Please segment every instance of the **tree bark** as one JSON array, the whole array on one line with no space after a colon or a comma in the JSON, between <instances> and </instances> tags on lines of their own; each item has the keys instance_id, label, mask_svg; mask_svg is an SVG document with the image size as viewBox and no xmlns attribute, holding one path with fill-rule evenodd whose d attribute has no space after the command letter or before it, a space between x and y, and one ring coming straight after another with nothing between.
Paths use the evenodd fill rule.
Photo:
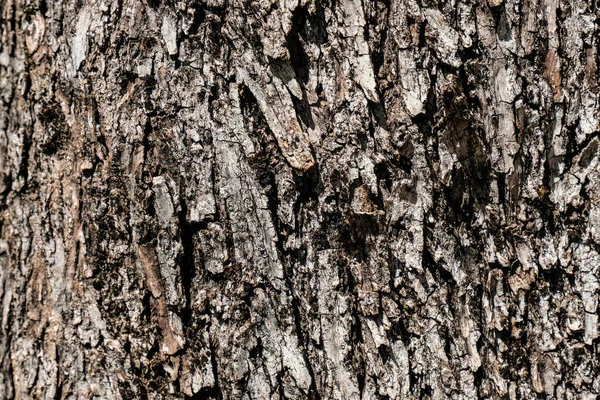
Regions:
<instances>
[{"instance_id":1,"label":"tree bark","mask_svg":"<svg viewBox=\"0 0 600 400\"><path fill-rule=\"evenodd\" d=\"M594 0L197 0L193 1L125 0L3 0L0 30L0 399L514 399L529 398L594 399L600 395L598 312L600 253L600 202L598 61L600 12Z\"/></svg>"}]
</instances>

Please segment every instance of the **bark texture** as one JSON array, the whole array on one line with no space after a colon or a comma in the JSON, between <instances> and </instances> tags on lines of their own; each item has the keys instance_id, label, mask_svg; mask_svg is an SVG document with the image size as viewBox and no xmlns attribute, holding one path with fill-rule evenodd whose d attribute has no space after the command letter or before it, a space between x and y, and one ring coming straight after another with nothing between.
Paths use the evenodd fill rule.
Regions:
<instances>
[{"instance_id":1,"label":"bark texture","mask_svg":"<svg viewBox=\"0 0 600 400\"><path fill-rule=\"evenodd\" d=\"M529 398L596 399L600 392L598 299L600 258L600 204L598 60L600 11L594 0L168 0L1 0L0 55L0 399L514 399Z\"/></svg>"}]
</instances>

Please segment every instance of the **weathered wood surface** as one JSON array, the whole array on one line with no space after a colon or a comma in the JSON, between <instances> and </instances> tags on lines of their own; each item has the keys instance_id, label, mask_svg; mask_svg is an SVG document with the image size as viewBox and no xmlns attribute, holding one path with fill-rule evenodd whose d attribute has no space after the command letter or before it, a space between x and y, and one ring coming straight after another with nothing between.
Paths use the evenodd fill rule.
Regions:
<instances>
[{"instance_id":1,"label":"weathered wood surface","mask_svg":"<svg viewBox=\"0 0 600 400\"><path fill-rule=\"evenodd\" d=\"M598 278L600 263L600 209L598 60L600 11L595 1L577 0L277 0L138 1L134 0L2 0L0 34L0 399L209 399L429 399L522 398L595 399L599 395Z\"/></svg>"}]
</instances>

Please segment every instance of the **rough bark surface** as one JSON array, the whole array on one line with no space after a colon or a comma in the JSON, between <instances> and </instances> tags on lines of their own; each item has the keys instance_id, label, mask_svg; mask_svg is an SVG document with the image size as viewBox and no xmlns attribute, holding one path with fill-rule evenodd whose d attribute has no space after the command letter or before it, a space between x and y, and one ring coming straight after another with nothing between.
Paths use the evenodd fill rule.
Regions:
<instances>
[{"instance_id":1,"label":"rough bark surface","mask_svg":"<svg viewBox=\"0 0 600 400\"><path fill-rule=\"evenodd\" d=\"M0 39L0 399L425 399L526 398L593 399L600 395L598 305L600 254L600 204L598 60L600 11L594 0L198 0L194 1L126 0L2 0Z\"/></svg>"}]
</instances>

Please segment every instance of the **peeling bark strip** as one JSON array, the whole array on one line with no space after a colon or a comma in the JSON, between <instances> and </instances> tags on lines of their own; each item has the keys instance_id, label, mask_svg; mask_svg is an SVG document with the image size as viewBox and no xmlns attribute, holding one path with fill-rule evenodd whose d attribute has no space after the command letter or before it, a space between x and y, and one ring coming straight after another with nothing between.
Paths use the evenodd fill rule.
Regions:
<instances>
[{"instance_id":1,"label":"peeling bark strip","mask_svg":"<svg viewBox=\"0 0 600 400\"><path fill-rule=\"evenodd\" d=\"M157 1L74 1L8 0L3 3L0 26L0 399L528 399L533 398L594 399L600 396L600 355L598 295L600 288L600 114L598 62L600 9L589 0L341 0L261 1L237 0Z\"/></svg>"}]
</instances>

